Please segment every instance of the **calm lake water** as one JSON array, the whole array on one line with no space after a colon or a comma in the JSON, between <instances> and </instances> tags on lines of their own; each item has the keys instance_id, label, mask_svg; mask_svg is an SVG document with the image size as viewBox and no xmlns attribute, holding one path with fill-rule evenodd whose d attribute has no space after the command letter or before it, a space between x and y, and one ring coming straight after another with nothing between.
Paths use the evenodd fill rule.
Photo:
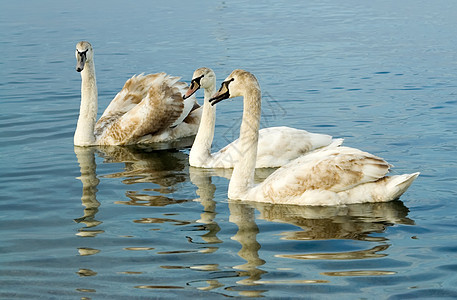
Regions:
<instances>
[{"instance_id":1,"label":"calm lake water","mask_svg":"<svg viewBox=\"0 0 457 300\"><path fill-rule=\"evenodd\" d=\"M205 298L252 297L326 299L370 299L457 298L457 2L451 0L425 1L287 1L132 1L16 1L0 2L1 59L0 64L0 299L139 299L185 297ZM264 90L262 127L284 125L345 138L345 144L379 155L395 165L394 174L421 171L421 175L398 202L323 208L268 205L227 201L228 175L188 168L189 148L171 149L106 147L82 149L73 147L73 136L80 105L80 75L75 70L74 45L81 40L89 40L95 48L100 114L129 77L140 72L152 73L164 71L190 81L194 69L204 66L214 68L220 82L236 67L254 72ZM214 150L237 137L243 103L237 99L219 104ZM200 104L204 93L198 93Z\"/></svg>"}]
</instances>

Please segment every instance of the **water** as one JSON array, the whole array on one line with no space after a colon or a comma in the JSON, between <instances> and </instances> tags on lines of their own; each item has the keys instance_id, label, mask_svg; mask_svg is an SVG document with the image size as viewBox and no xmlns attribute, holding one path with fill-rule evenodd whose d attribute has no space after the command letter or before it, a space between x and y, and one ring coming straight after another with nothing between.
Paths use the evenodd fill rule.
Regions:
<instances>
[{"instance_id":1,"label":"water","mask_svg":"<svg viewBox=\"0 0 457 300\"><path fill-rule=\"evenodd\" d=\"M278 1L181 2L119 1L16 1L1 2L0 119L1 190L0 299L141 299L182 297L213 298L237 297L374 299L457 298L457 170L457 100L456 3L452 1L383 1L367 3L359 1L329 1L290 3ZM285 125L345 138L345 144L377 154L395 165L394 174L421 171L421 175L399 201L381 204L323 208L275 206L227 201L227 179L188 167L188 149L170 150L107 147L75 150L72 139L79 108L80 77L75 68L74 47L78 40L90 40L95 48L100 114L128 78L136 73L164 71L190 81L194 69L203 66L213 67L221 82L234 68L244 68L256 74L264 91L262 126ZM214 149L218 149L237 136L242 102L236 99L219 105Z\"/></svg>"}]
</instances>

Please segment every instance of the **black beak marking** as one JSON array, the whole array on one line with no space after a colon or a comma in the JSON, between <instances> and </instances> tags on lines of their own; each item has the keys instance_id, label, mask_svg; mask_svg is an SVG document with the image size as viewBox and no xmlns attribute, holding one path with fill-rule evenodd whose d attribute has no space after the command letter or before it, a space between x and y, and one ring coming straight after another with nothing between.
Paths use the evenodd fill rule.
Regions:
<instances>
[{"instance_id":1,"label":"black beak marking","mask_svg":"<svg viewBox=\"0 0 457 300\"><path fill-rule=\"evenodd\" d=\"M84 67L86 60L86 55L88 50L82 51L76 50L79 56L79 59L77 63L76 70L77 72L81 72L84 68Z\"/></svg>"},{"instance_id":2,"label":"black beak marking","mask_svg":"<svg viewBox=\"0 0 457 300\"><path fill-rule=\"evenodd\" d=\"M223 100L227 99L231 96L230 95L228 91L226 93L218 95L219 96L214 97L209 100L212 106L213 106L218 103L222 101Z\"/></svg>"},{"instance_id":3,"label":"black beak marking","mask_svg":"<svg viewBox=\"0 0 457 300\"><path fill-rule=\"evenodd\" d=\"M212 97L209 101L211 104L213 106L219 102L223 100L227 99L230 97L229 84L235 79L233 78L231 79L223 82L219 90L216 94L216 95ZM224 91L225 89L225 93Z\"/></svg>"},{"instance_id":4,"label":"black beak marking","mask_svg":"<svg viewBox=\"0 0 457 300\"><path fill-rule=\"evenodd\" d=\"M192 96L201 86L200 82L204 75L200 75L202 76L192 79L191 84L189 88L189 90L192 90L192 93L188 95L183 95L183 98L184 100Z\"/></svg>"}]
</instances>

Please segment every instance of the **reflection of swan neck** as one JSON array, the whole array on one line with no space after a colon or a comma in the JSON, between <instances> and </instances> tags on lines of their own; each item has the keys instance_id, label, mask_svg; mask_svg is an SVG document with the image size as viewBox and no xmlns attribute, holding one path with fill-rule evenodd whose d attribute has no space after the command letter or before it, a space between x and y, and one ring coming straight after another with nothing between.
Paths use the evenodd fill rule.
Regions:
<instances>
[{"instance_id":1,"label":"reflection of swan neck","mask_svg":"<svg viewBox=\"0 0 457 300\"><path fill-rule=\"evenodd\" d=\"M96 226L99 222L94 220L95 215L97 212L100 205L96 198L97 187L99 183L96 173L95 148L89 147L73 147L80 167L81 176L78 178L81 180L83 187L81 201L82 201L82 205L86 207L84 210L84 215L82 218L76 219L78 223L79 222L83 221L89 226Z\"/></svg>"},{"instance_id":2,"label":"reflection of swan neck","mask_svg":"<svg viewBox=\"0 0 457 300\"><path fill-rule=\"evenodd\" d=\"M191 166L199 166L205 161L209 159L211 155L211 146L213 141L215 125L216 115L216 106L214 106L209 103L209 99L213 96L216 91L215 86L215 79L213 84L211 84L210 87L204 89L204 102L202 115L198 131L191 150L189 156L189 162Z\"/></svg>"},{"instance_id":3,"label":"reflection of swan neck","mask_svg":"<svg viewBox=\"0 0 457 300\"><path fill-rule=\"evenodd\" d=\"M96 121L98 104L97 101L97 88L96 83L95 68L93 60L91 60L86 62L83 71L81 71L81 77L82 81L81 86L81 99L80 112L74 137L74 144L81 146L93 145L95 142L94 130Z\"/></svg>"},{"instance_id":4,"label":"reflection of swan neck","mask_svg":"<svg viewBox=\"0 0 457 300\"><path fill-rule=\"evenodd\" d=\"M229 221L235 223L238 227L237 234L231 238L237 241L241 244L241 249L237 254L247 262L242 265L234 266L234 269L239 269L247 272L239 276L250 276L242 280L238 283L245 284L253 284L253 282L259 280L262 274L267 273L257 267L265 264L265 261L259 257L259 251L261 246L257 241L256 237L259 232L259 228L255 222L255 212L253 208L247 204L243 204L238 202L229 202L229 206L230 214Z\"/></svg>"},{"instance_id":5,"label":"reflection of swan neck","mask_svg":"<svg viewBox=\"0 0 457 300\"><path fill-rule=\"evenodd\" d=\"M204 234L201 237L206 243L211 244L219 243L223 242L217 237L217 233L221 230L218 224L215 220L216 216L216 202L212 199L214 199L214 194L216 190L216 186L212 183L211 176L207 174L199 168L189 167L189 173L191 182L198 187L196 192L200 197L199 201L203 207L203 210L201 214L201 218L196 222L206 224L205 229L208 232ZM218 249L214 247L208 247L205 251L214 251Z\"/></svg>"},{"instance_id":6,"label":"reflection of swan neck","mask_svg":"<svg viewBox=\"0 0 457 300\"><path fill-rule=\"evenodd\" d=\"M254 185L254 175L256 160L261 112L261 94L260 89L253 88L248 90L247 90L244 96L244 104L242 124L241 123L239 143L241 155L238 162L235 166L230 182L228 192L228 197L231 199L240 199L242 195L245 195L249 189Z\"/></svg>"}]
</instances>

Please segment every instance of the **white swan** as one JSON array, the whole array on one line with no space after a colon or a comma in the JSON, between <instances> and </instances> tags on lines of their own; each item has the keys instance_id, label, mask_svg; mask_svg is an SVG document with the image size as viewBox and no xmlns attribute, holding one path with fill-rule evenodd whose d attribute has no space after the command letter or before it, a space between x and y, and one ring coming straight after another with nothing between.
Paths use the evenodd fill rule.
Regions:
<instances>
[{"instance_id":1,"label":"white swan","mask_svg":"<svg viewBox=\"0 0 457 300\"><path fill-rule=\"evenodd\" d=\"M255 187L253 181L261 105L261 90L256 78L251 73L241 70L235 70L226 79L219 90L210 100L213 105L224 99L240 96L244 96L244 105L243 118L240 131L240 150L243 154L235 166L229 185L228 196L232 199L257 201L262 202L307 205L334 205L369 202L385 202L396 199L406 191L419 173L390 176L385 176L391 166L382 159L357 149L346 147L336 147L314 152L300 157L272 173L267 179Z\"/></svg>"},{"instance_id":2,"label":"white swan","mask_svg":"<svg viewBox=\"0 0 457 300\"><path fill-rule=\"evenodd\" d=\"M187 86L184 82L178 82L179 78L170 76L164 73L134 76L127 81L122 89L111 102L97 123L97 90L94 61L94 54L91 44L85 40L76 44L76 57L77 61L76 70L81 73L81 102L80 113L74 137L74 144L79 146L102 145L120 145L161 142L169 141L196 134L201 114L201 109L195 110L197 106L195 98L190 98L183 102L182 96L186 90Z\"/></svg>"},{"instance_id":3,"label":"white swan","mask_svg":"<svg viewBox=\"0 0 457 300\"><path fill-rule=\"evenodd\" d=\"M233 168L237 161L240 154L239 143L239 138L216 153L211 153L211 145L213 140L214 134L216 115L216 107L210 104L209 100L216 91L216 77L214 72L209 68L198 68L194 73L190 86L184 98L192 96L201 86L204 90L204 99L203 110L200 125L189 156L189 164L194 167L211 168ZM336 146L342 144L342 139L333 140L329 135L310 133L306 131L287 127L272 127L259 130L259 138L258 149L256 159L256 168L272 168L279 167L300 156L315 149L327 146L332 143Z\"/></svg>"}]
</instances>

